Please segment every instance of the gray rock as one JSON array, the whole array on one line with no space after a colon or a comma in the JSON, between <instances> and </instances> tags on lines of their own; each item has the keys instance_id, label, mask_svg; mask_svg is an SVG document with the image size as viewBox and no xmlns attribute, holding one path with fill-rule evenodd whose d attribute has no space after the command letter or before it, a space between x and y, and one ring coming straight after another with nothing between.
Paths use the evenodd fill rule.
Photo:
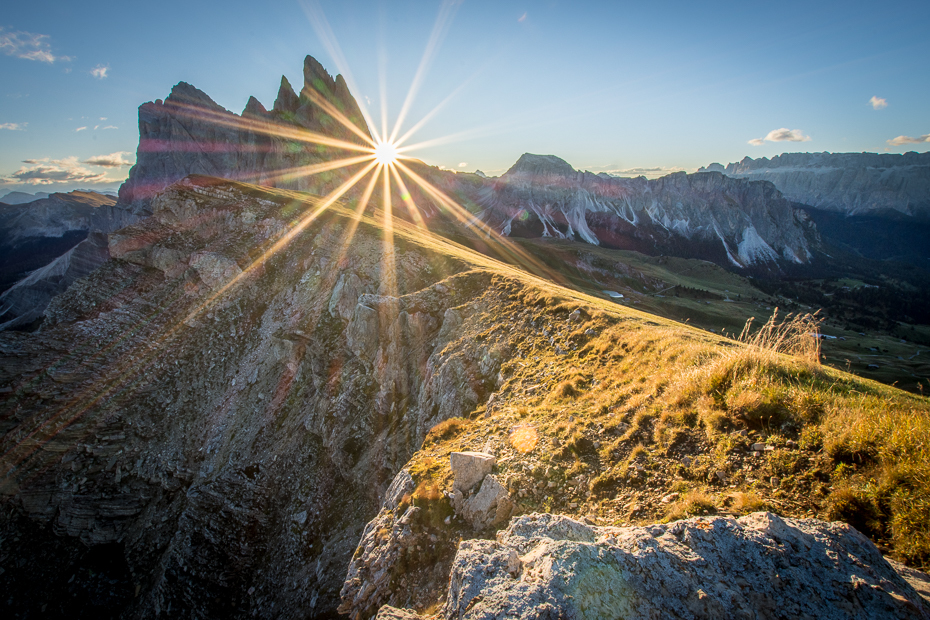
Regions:
<instances>
[{"instance_id":1,"label":"gray rock","mask_svg":"<svg viewBox=\"0 0 930 620\"><path fill-rule=\"evenodd\" d=\"M917 592L888 564L870 541L846 524L784 519L769 513L756 513L742 518L695 518L664 525L622 528L592 527L562 516L536 514L517 517L494 541L470 540L461 542L450 576L448 598L440 616L445 619L500 618L804 618L930 618L930 611ZM513 571L515 553L523 566Z\"/></svg>"},{"instance_id":2,"label":"gray rock","mask_svg":"<svg viewBox=\"0 0 930 620\"><path fill-rule=\"evenodd\" d=\"M513 509L513 504L505 487L503 487L494 475L488 474L484 479L479 490L476 494L465 499L460 495L454 495L454 506L460 514L474 529L479 530L502 522L509 518Z\"/></svg>"},{"instance_id":3,"label":"gray rock","mask_svg":"<svg viewBox=\"0 0 930 620\"><path fill-rule=\"evenodd\" d=\"M496 458L490 454L466 451L467 452L452 452L450 458L451 469L454 476L453 489L463 492L468 492L484 479L492 470L496 462Z\"/></svg>"}]
</instances>

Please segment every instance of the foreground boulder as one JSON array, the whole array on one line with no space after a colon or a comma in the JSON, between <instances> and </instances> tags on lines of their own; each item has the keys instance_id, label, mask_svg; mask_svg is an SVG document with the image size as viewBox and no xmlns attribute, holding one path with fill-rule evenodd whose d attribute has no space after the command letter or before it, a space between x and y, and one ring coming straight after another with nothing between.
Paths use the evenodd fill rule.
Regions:
<instances>
[{"instance_id":1,"label":"foreground boulder","mask_svg":"<svg viewBox=\"0 0 930 620\"><path fill-rule=\"evenodd\" d=\"M507 529L499 533L497 542L486 540L463 540L454 561L442 618L789 618L930 618L930 612L918 593L894 570L870 541L848 525L808 519L784 519L769 513L755 513L742 518L695 518L664 525L619 528L590 526L559 515L535 514L516 517Z\"/></svg>"}]
</instances>

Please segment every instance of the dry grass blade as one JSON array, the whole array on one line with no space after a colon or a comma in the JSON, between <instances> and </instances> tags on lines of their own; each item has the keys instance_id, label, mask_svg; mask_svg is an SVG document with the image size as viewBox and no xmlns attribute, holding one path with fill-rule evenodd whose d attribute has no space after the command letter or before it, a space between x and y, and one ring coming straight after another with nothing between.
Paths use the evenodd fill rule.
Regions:
<instances>
[{"instance_id":1,"label":"dry grass blade","mask_svg":"<svg viewBox=\"0 0 930 620\"><path fill-rule=\"evenodd\" d=\"M821 341L820 325L823 319L816 313L812 314L808 313L793 315L788 313L783 320L779 320L777 307L771 316L755 334L751 329L753 318L747 321L738 339L756 352L768 352L774 354L784 354L793 356L812 364L819 365L821 352Z\"/></svg>"}]
</instances>

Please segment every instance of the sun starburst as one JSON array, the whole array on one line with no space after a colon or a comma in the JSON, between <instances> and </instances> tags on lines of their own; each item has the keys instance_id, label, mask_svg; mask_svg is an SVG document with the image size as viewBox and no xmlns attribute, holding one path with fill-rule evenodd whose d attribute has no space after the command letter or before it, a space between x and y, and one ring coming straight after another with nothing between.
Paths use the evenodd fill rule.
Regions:
<instances>
[{"instance_id":1,"label":"sun starburst","mask_svg":"<svg viewBox=\"0 0 930 620\"><path fill-rule=\"evenodd\" d=\"M389 166L394 164L397 160L398 154L398 150L396 145L389 141L377 143L374 149L374 158L377 163L383 166Z\"/></svg>"}]
</instances>

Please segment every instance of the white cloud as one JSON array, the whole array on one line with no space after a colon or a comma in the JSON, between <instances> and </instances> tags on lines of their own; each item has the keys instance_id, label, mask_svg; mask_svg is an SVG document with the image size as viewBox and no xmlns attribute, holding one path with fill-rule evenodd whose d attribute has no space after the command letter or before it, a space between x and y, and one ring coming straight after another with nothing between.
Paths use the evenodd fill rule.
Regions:
<instances>
[{"instance_id":1,"label":"white cloud","mask_svg":"<svg viewBox=\"0 0 930 620\"><path fill-rule=\"evenodd\" d=\"M71 61L69 56L57 56L52 53L48 40L49 36L19 31L15 32L6 32L4 28L0 27L0 51L7 55L23 59L38 61L51 64L57 61Z\"/></svg>"},{"instance_id":2,"label":"white cloud","mask_svg":"<svg viewBox=\"0 0 930 620\"><path fill-rule=\"evenodd\" d=\"M77 128L76 127L75 132L80 132L86 130L87 130L87 126L83 126L81 127Z\"/></svg>"},{"instance_id":3,"label":"white cloud","mask_svg":"<svg viewBox=\"0 0 930 620\"><path fill-rule=\"evenodd\" d=\"M22 161L26 165L10 175L0 180L5 183L21 183L31 185L50 185L62 183L74 183L97 184L118 182L119 179L109 179L104 172L96 172L82 165L75 156L62 159L57 160L41 159L32 159Z\"/></svg>"},{"instance_id":4,"label":"white cloud","mask_svg":"<svg viewBox=\"0 0 930 620\"><path fill-rule=\"evenodd\" d=\"M28 123L0 123L0 130L20 131L24 130Z\"/></svg>"},{"instance_id":5,"label":"white cloud","mask_svg":"<svg viewBox=\"0 0 930 620\"><path fill-rule=\"evenodd\" d=\"M518 18L518 22L524 22L527 18L527 12L524 12L521 17Z\"/></svg>"},{"instance_id":6,"label":"white cloud","mask_svg":"<svg viewBox=\"0 0 930 620\"><path fill-rule=\"evenodd\" d=\"M781 128L769 132L765 137L752 139L747 142L754 146L761 146L765 141L772 142L802 142L811 141L811 137L804 135L803 130L797 129L790 130L786 128Z\"/></svg>"},{"instance_id":7,"label":"white cloud","mask_svg":"<svg viewBox=\"0 0 930 620\"><path fill-rule=\"evenodd\" d=\"M98 79L102 79L106 78L109 69L109 65L98 65L90 71L92 76Z\"/></svg>"},{"instance_id":8,"label":"white cloud","mask_svg":"<svg viewBox=\"0 0 930 620\"><path fill-rule=\"evenodd\" d=\"M886 99L877 97L878 96L872 96L869 102L875 110L886 108L888 104L887 103Z\"/></svg>"},{"instance_id":9,"label":"white cloud","mask_svg":"<svg viewBox=\"0 0 930 620\"><path fill-rule=\"evenodd\" d=\"M894 146L900 146L905 144L909 144L930 143L930 134L914 137L906 136L902 135L886 141L888 144Z\"/></svg>"},{"instance_id":10,"label":"white cloud","mask_svg":"<svg viewBox=\"0 0 930 620\"><path fill-rule=\"evenodd\" d=\"M117 126L109 125L107 126L105 126L101 129L105 130L109 130L113 129L114 130L119 128Z\"/></svg>"},{"instance_id":11,"label":"white cloud","mask_svg":"<svg viewBox=\"0 0 930 620\"><path fill-rule=\"evenodd\" d=\"M460 162L458 165L459 168L463 168L467 167L468 163L466 162Z\"/></svg>"},{"instance_id":12,"label":"white cloud","mask_svg":"<svg viewBox=\"0 0 930 620\"><path fill-rule=\"evenodd\" d=\"M94 156L82 161L81 163L101 167L111 167L116 168L126 166L131 166L133 162L124 157L133 154L130 152L116 152L108 155L102 155Z\"/></svg>"}]
</instances>

